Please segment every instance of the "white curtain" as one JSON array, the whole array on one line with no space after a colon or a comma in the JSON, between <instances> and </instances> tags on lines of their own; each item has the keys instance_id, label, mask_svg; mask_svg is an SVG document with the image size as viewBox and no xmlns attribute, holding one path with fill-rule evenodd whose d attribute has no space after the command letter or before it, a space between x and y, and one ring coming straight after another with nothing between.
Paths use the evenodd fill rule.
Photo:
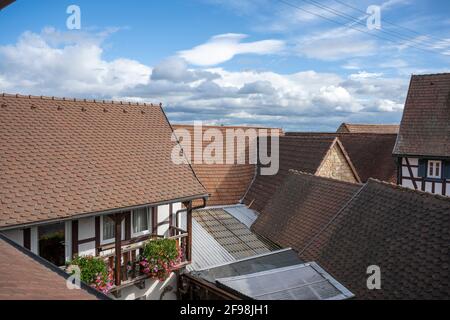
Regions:
<instances>
[{"instance_id":1,"label":"white curtain","mask_svg":"<svg viewBox=\"0 0 450 320\"><path fill-rule=\"evenodd\" d=\"M108 216L103 216L103 240L109 240L115 237L115 224L113 220Z\"/></svg>"},{"instance_id":2,"label":"white curtain","mask_svg":"<svg viewBox=\"0 0 450 320\"><path fill-rule=\"evenodd\" d=\"M142 208L140 209L134 210L133 215L133 232L136 233L142 232L148 230L149 230L148 225L148 209L146 208Z\"/></svg>"}]
</instances>

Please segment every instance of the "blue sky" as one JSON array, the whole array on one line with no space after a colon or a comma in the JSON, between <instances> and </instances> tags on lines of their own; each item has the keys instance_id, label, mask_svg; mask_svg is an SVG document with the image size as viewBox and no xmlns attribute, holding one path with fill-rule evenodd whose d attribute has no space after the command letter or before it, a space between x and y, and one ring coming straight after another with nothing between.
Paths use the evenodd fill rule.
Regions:
<instances>
[{"instance_id":1,"label":"blue sky","mask_svg":"<svg viewBox=\"0 0 450 320\"><path fill-rule=\"evenodd\" d=\"M0 92L154 102L162 102L170 120L176 122L204 121L213 124L244 124L282 127L286 130L334 130L342 122L394 123L400 120L410 74L448 72L450 60L450 3L446 1L380 0L375 1L325 0L245 0L111 1L19 0L0 12ZM365 12L369 5L378 5L381 9L381 30L367 30ZM72 3L81 8L81 30L68 30L66 26L67 8Z\"/></svg>"}]
</instances>

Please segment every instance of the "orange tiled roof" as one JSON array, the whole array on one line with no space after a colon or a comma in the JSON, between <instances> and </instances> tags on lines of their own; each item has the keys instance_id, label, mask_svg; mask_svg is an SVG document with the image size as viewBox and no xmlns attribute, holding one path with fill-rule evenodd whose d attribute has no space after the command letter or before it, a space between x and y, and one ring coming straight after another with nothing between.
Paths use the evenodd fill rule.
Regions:
<instances>
[{"instance_id":1,"label":"orange tiled roof","mask_svg":"<svg viewBox=\"0 0 450 320\"><path fill-rule=\"evenodd\" d=\"M65 218L91 213L174 200L205 195L206 191L196 177L189 165L175 165L171 159L172 150L176 143L171 141L172 131L161 106L112 102L102 102L6 95L0 95L0 176L0 227Z\"/></svg>"},{"instance_id":2,"label":"orange tiled roof","mask_svg":"<svg viewBox=\"0 0 450 320\"><path fill-rule=\"evenodd\" d=\"M208 206L237 204L242 199L254 177L256 172L256 165L248 163L248 140L245 146L246 158L245 164L225 164L226 144L224 140L224 164L197 164L192 161L192 167L199 179L205 187L210 195L208 202ZM225 138L227 129L240 129L244 130L251 129L268 129L262 128L238 126L203 126L203 133L209 129L216 129L220 130ZM173 125L173 129L186 129L193 135L193 125ZM192 138L192 160L194 156L194 147L198 148L200 144L196 144ZM207 148L208 142L203 142L203 148Z\"/></svg>"},{"instance_id":3,"label":"orange tiled roof","mask_svg":"<svg viewBox=\"0 0 450 320\"><path fill-rule=\"evenodd\" d=\"M46 261L23 248L18 247L0 235L0 300L83 300L108 299L103 294L95 292L94 289L88 289L84 286L80 289L69 290L66 285L66 276L63 271L52 265Z\"/></svg>"}]
</instances>

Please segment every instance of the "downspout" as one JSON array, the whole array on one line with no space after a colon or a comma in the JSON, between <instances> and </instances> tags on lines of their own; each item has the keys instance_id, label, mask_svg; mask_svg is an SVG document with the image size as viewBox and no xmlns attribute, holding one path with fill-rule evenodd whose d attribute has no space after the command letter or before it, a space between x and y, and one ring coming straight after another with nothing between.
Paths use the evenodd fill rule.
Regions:
<instances>
[{"instance_id":1,"label":"downspout","mask_svg":"<svg viewBox=\"0 0 450 320\"><path fill-rule=\"evenodd\" d=\"M186 230L184 230L187 234L187 244L186 256L186 260L188 261L192 261L192 240L193 236L192 225L192 218L193 220L192 213L193 211L198 209L205 208L206 206L206 201L207 197L203 197L203 204L199 206L193 207L192 205L192 201L187 202L186 207L186 208L178 210L175 215L176 221L177 226L178 224L179 213L186 211L187 212L186 217ZM179 231L180 230L181 230L178 225L177 227Z\"/></svg>"},{"instance_id":2,"label":"downspout","mask_svg":"<svg viewBox=\"0 0 450 320\"><path fill-rule=\"evenodd\" d=\"M188 207L183 209L179 209L181 210L176 211L175 216L176 222L175 220L176 226L176 227L180 227L178 225L178 220L179 214L183 212L187 212ZM192 211L205 208L206 207L206 203L207 197L203 197L202 200L203 200L203 204L199 206L193 207L192 206Z\"/></svg>"}]
</instances>

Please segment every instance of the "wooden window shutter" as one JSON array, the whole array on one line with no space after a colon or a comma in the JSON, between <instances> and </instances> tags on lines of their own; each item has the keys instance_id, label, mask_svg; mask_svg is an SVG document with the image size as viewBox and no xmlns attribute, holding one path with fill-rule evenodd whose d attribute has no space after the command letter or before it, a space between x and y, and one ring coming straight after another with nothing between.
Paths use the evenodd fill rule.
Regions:
<instances>
[{"instance_id":1,"label":"wooden window shutter","mask_svg":"<svg viewBox=\"0 0 450 320\"><path fill-rule=\"evenodd\" d=\"M427 160L423 159L419 159L419 163L418 174L419 177L426 177L427 175Z\"/></svg>"},{"instance_id":2,"label":"wooden window shutter","mask_svg":"<svg viewBox=\"0 0 450 320\"><path fill-rule=\"evenodd\" d=\"M443 162L443 175L445 179L450 179L450 160L448 160Z\"/></svg>"},{"instance_id":3,"label":"wooden window shutter","mask_svg":"<svg viewBox=\"0 0 450 320\"><path fill-rule=\"evenodd\" d=\"M131 238L131 212L127 212L125 218L125 240L130 240Z\"/></svg>"}]
</instances>

